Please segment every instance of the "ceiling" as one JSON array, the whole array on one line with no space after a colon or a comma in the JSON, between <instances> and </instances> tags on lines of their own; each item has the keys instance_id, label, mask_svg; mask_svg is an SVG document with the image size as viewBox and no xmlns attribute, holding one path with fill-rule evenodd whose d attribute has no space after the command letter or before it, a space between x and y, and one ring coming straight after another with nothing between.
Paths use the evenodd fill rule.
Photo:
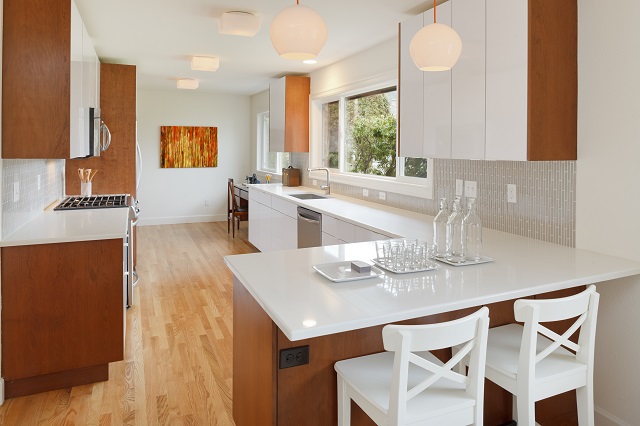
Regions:
<instances>
[{"instance_id":1,"label":"ceiling","mask_svg":"<svg viewBox=\"0 0 640 426\"><path fill-rule=\"evenodd\" d=\"M269 26L276 14L284 8L296 3L292 0L75 0L101 62L137 65L138 88L175 90L177 78L194 78L200 81L199 91L251 95L267 89L270 79L287 74L305 74L345 58L355 53L390 39L398 33L398 23L429 8L429 0L302 0L301 4L311 7L323 17L328 29L328 39L315 65L306 65L301 62L282 59L276 54L269 37ZM218 21L222 13L235 10L248 11L261 17L261 29L253 38L218 34ZM190 70L190 59L195 55L219 57L221 67L214 73Z\"/></svg>"}]
</instances>

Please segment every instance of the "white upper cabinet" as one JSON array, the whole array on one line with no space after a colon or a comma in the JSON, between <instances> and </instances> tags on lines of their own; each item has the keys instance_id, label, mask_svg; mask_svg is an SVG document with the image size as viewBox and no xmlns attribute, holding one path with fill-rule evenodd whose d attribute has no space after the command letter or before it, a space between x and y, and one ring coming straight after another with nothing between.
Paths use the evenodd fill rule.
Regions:
<instances>
[{"instance_id":1,"label":"white upper cabinet","mask_svg":"<svg viewBox=\"0 0 640 426\"><path fill-rule=\"evenodd\" d=\"M528 77L528 2L524 0L487 0L487 39L486 60L487 72L486 85L487 89L486 100L486 133L487 142L486 159L527 160L527 85Z\"/></svg>"},{"instance_id":2,"label":"white upper cabinet","mask_svg":"<svg viewBox=\"0 0 640 426\"><path fill-rule=\"evenodd\" d=\"M422 88L424 72L417 68L408 52L411 40L416 33L424 26L424 13L400 23L400 51L407 53L400 55L399 76L401 92L399 98L399 108L400 114L398 131L399 147L399 157L416 157L421 158L425 157L423 139L424 141L424 90L402 90L403 87Z\"/></svg>"},{"instance_id":3,"label":"white upper cabinet","mask_svg":"<svg viewBox=\"0 0 640 426\"><path fill-rule=\"evenodd\" d=\"M452 86L451 99L452 122L451 131L452 146L451 158L476 159L483 159L485 155L485 0L456 0L451 2L452 10L452 27L456 30L463 41L463 47L461 55L458 61L451 71Z\"/></svg>"},{"instance_id":4,"label":"white upper cabinet","mask_svg":"<svg viewBox=\"0 0 640 426\"><path fill-rule=\"evenodd\" d=\"M462 38L462 55L451 72L423 72L422 83L411 67L409 44L421 17L425 25L433 22L433 10L400 24L400 74L399 83L400 103L399 118L400 156L467 159L547 161L554 160L575 160L577 156L577 0L548 1L538 0L450 0L437 7L437 22L451 25ZM423 106L419 106L420 96L415 92L422 92Z\"/></svg>"}]
</instances>

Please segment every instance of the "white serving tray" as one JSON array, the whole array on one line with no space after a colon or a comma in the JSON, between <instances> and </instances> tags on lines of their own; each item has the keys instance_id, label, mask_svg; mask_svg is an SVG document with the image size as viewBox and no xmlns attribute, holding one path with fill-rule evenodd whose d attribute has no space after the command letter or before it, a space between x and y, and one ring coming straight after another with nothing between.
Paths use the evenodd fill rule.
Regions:
<instances>
[{"instance_id":1,"label":"white serving tray","mask_svg":"<svg viewBox=\"0 0 640 426\"><path fill-rule=\"evenodd\" d=\"M491 262L495 261L495 259L487 256L482 256L481 258L475 261L467 260L468 261L458 263L449 261L445 258L434 257L435 260L454 266L466 266L479 264Z\"/></svg>"},{"instance_id":2,"label":"white serving tray","mask_svg":"<svg viewBox=\"0 0 640 426\"><path fill-rule=\"evenodd\" d=\"M401 271L394 269L396 268L389 267L380 262L380 258L374 258L372 260L376 266L391 272L398 274L402 274L420 272L428 271L437 269L441 266L435 262L429 261L427 265L423 268L413 270L409 271Z\"/></svg>"},{"instance_id":3,"label":"white serving tray","mask_svg":"<svg viewBox=\"0 0 640 426\"><path fill-rule=\"evenodd\" d=\"M314 265L313 268L324 277L334 282L342 282L374 278L384 274L382 270L372 265L370 272L362 273L351 270L351 261L340 261L342 262L337 262Z\"/></svg>"}]
</instances>

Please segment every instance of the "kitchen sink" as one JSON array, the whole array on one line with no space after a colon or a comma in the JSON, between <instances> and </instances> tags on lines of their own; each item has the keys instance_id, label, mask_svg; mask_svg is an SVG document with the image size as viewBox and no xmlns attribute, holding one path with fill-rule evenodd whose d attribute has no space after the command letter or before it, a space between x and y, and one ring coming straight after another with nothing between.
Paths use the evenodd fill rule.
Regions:
<instances>
[{"instance_id":1,"label":"kitchen sink","mask_svg":"<svg viewBox=\"0 0 640 426\"><path fill-rule=\"evenodd\" d=\"M312 193L300 193L296 194L288 194L289 196L300 199L304 200L315 199L324 199L328 198L328 197Z\"/></svg>"}]
</instances>

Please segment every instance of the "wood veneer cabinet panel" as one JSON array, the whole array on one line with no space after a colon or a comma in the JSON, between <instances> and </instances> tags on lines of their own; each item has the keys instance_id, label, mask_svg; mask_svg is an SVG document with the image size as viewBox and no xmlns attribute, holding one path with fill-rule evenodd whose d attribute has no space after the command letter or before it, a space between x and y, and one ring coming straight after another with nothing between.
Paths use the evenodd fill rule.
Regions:
<instances>
[{"instance_id":1,"label":"wood veneer cabinet panel","mask_svg":"<svg viewBox=\"0 0 640 426\"><path fill-rule=\"evenodd\" d=\"M240 282L234 276L233 282L233 415L236 426L276 425L276 412L275 408L276 388L276 371L273 366L277 363L275 354L276 348L276 327L270 318Z\"/></svg>"},{"instance_id":2,"label":"wood veneer cabinet panel","mask_svg":"<svg viewBox=\"0 0 640 426\"><path fill-rule=\"evenodd\" d=\"M124 359L124 341L123 239L103 240L10 247L2 247L2 373L5 380L26 378L105 364Z\"/></svg>"},{"instance_id":3,"label":"wood veneer cabinet panel","mask_svg":"<svg viewBox=\"0 0 640 426\"><path fill-rule=\"evenodd\" d=\"M529 47L528 54L529 74L528 97L529 104L528 113L528 139L527 154L529 160L577 160L577 92L578 88L577 73L577 0L529 0Z\"/></svg>"},{"instance_id":4,"label":"wood veneer cabinet panel","mask_svg":"<svg viewBox=\"0 0 640 426\"><path fill-rule=\"evenodd\" d=\"M310 78L302 76L286 76L270 84L270 152L309 152L309 110Z\"/></svg>"},{"instance_id":5,"label":"wood veneer cabinet panel","mask_svg":"<svg viewBox=\"0 0 640 426\"><path fill-rule=\"evenodd\" d=\"M82 159L72 159L66 161L66 194L80 194L80 183L77 173L78 168L99 169L92 182L92 193L97 194L111 194L128 193L136 197L136 67L130 65L108 64L100 64L100 98L101 117L111 130L112 136L111 146L98 157Z\"/></svg>"},{"instance_id":6,"label":"wood veneer cabinet panel","mask_svg":"<svg viewBox=\"0 0 640 426\"><path fill-rule=\"evenodd\" d=\"M4 0L3 5L2 115L2 158L70 158L70 86L71 0Z\"/></svg>"}]
</instances>

